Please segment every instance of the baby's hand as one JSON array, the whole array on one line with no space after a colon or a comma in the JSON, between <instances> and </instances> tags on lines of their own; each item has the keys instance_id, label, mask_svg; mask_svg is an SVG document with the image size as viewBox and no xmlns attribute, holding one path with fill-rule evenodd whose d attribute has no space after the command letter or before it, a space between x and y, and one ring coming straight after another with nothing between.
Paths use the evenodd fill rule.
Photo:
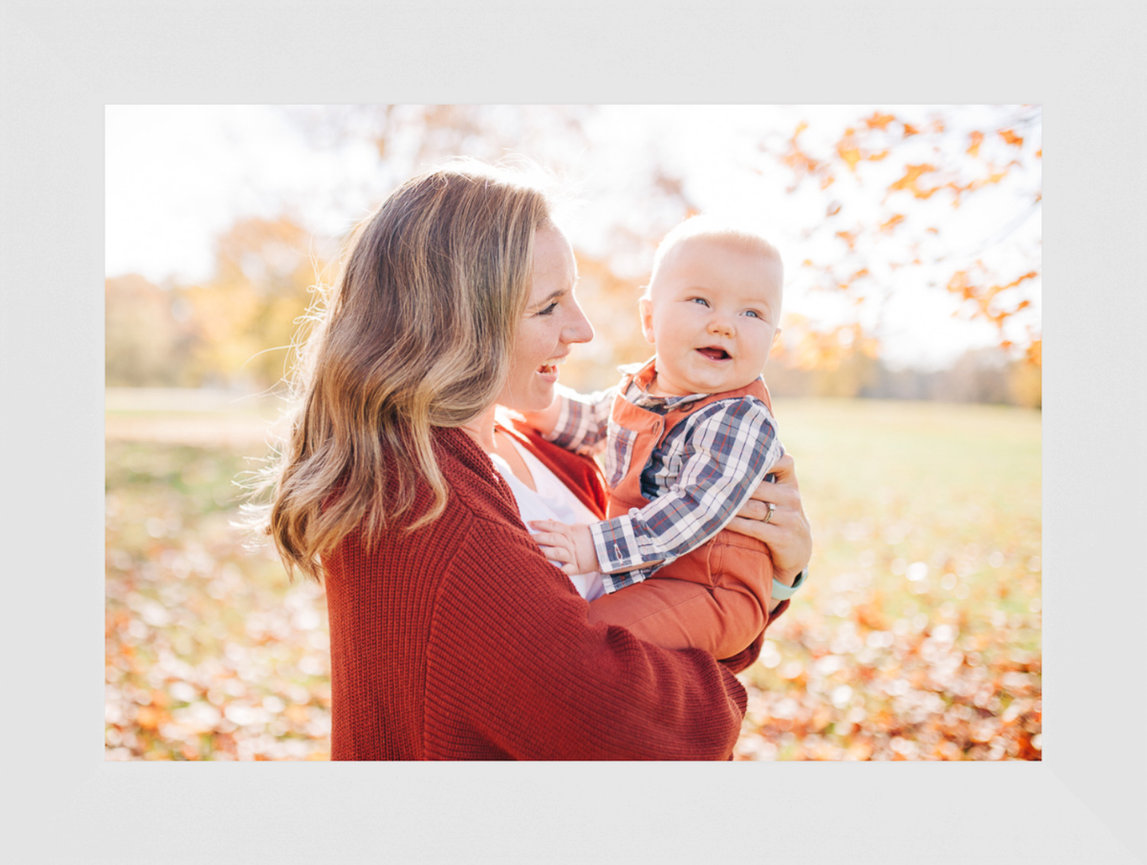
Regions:
<instances>
[{"instance_id":1,"label":"baby's hand","mask_svg":"<svg viewBox=\"0 0 1147 865\"><path fill-rule=\"evenodd\" d=\"M545 520L529 522L529 527L537 533L532 536L546 558L557 563L561 570L568 575L581 574L597 570L598 564L590 531L588 525L568 525L557 521Z\"/></svg>"}]
</instances>

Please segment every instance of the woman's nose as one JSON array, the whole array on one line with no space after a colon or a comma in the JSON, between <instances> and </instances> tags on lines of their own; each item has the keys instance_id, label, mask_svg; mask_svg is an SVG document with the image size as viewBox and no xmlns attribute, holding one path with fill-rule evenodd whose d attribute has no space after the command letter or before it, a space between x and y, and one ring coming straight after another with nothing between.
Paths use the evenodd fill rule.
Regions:
<instances>
[{"instance_id":1,"label":"woman's nose","mask_svg":"<svg viewBox=\"0 0 1147 865\"><path fill-rule=\"evenodd\" d=\"M573 305L572 319L562 331L562 340L567 343L583 343L592 340L594 333L592 326L584 314L579 304L575 301Z\"/></svg>"}]
</instances>

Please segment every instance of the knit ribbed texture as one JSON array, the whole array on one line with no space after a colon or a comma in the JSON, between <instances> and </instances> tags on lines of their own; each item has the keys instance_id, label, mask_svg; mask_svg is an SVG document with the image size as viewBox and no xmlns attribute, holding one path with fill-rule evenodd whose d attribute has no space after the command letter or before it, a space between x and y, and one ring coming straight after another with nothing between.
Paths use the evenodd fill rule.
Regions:
<instances>
[{"instance_id":1,"label":"knit ribbed texture","mask_svg":"<svg viewBox=\"0 0 1147 865\"><path fill-rule=\"evenodd\" d=\"M726 759L731 755L746 705L745 691L728 669L700 650L668 651L640 641L620 627L587 624L587 605L564 575L544 559L520 522L511 493L485 453L462 431L438 429L435 448L451 491L446 511L434 524L416 532L389 531L373 554L364 553L357 532L347 537L325 562L332 659L332 759ZM431 496L426 488L419 493L416 509L426 507Z\"/></svg>"}]
</instances>

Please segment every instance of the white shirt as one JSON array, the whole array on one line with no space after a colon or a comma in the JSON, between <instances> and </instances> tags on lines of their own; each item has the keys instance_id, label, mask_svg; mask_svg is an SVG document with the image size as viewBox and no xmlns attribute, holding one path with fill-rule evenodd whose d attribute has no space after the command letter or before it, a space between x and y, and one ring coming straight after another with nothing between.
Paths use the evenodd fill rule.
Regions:
<instances>
[{"instance_id":1,"label":"white shirt","mask_svg":"<svg viewBox=\"0 0 1147 865\"><path fill-rule=\"evenodd\" d=\"M515 497L521 518L529 530L529 522L535 520L554 520L569 524L581 524L597 522L598 517L578 499L574 493L528 450L508 436L530 472L537 490L532 489L515 475L507 462L496 454L490 454L492 461L508 483ZM571 582L582 597L591 601L605 593L601 574L597 571L570 576Z\"/></svg>"}]
</instances>

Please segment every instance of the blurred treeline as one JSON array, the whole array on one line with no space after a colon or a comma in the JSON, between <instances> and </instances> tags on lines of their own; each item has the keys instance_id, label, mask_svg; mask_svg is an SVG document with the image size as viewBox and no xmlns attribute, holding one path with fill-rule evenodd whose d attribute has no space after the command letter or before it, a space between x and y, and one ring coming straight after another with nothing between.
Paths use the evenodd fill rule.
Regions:
<instances>
[{"instance_id":1,"label":"blurred treeline","mask_svg":"<svg viewBox=\"0 0 1147 865\"><path fill-rule=\"evenodd\" d=\"M239 225L221 242L217 278L197 285L160 287L135 274L106 280L106 382L107 386L210 387L250 391L274 388L284 377L297 322L313 299L316 278L305 233L288 221L251 220ZM821 396L924 400L1041 406L1041 369L1023 359L1010 359L1002 349L990 347L966 351L952 366L941 370L890 369L880 358L859 351L842 355L818 368L805 369L774 355L765 374L775 396ZM585 303L601 341L610 322L618 363L641 359L645 352L632 309L619 310L613 318L601 315L600 307ZM610 360L599 353L565 377L576 387L591 389L609 385L612 375ZM245 265L258 273L245 272L241 241L275 252L266 259L249 250ZM589 354L593 345L581 347L578 354Z\"/></svg>"},{"instance_id":2,"label":"blurred treeline","mask_svg":"<svg viewBox=\"0 0 1147 865\"><path fill-rule=\"evenodd\" d=\"M217 240L214 272L208 280L187 285L171 282L159 287L138 274L107 278L105 286L106 385L261 389L273 386L284 376L289 345L311 300L311 287L317 285L317 260L312 258L313 237L299 225L284 217L278 220L245 219Z\"/></svg>"},{"instance_id":3,"label":"blurred treeline","mask_svg":"<svg viewBox=\"0 0 1147 865\"><path fill-rule=\"evenodd\" d=\"M1006 403L1030 407L1041 405L1038 245L1020 248L1006 231L975 237L980 208L1013 207L1012 225L1020 225L1040 207L1039 111L1026 106L988 106L958 128L951 115L910 117L875 110L833 134L802 120L787 134L771 137L748 128L731 136L729 154L744 178L779 177L788 187L779 191L810 257L786 267L786 279L807 288L831 314L825 319L787 314L766 375L774 394ZM594 232L573 233L580 275L578 294L598 334L592 344L580 347L563 372L563 381L582 390L611 385L618 364L644 359L650 353L637 326L636 301L656 243L670 226L710 205L704 190L689 179L696 174L649 121L637 125L649 139L638 144L642 159L627 158L598 106L495 106L405 105L283 109L299 133L319 152L353 140L370 142L378 165L356 188L333 188L325 201L279 200L278 216L240 216L216 239L210 276L190 283L170 277L158 285L136 274L114 275L106 280L106 384L112 386L275 388L290 369L298 326L337 276L340 237L392 188L418 169L458 154L495 162L512 153L528 154L580 198L592 202ZM890 369L882 358L875 325L891 294L928 291L954 305L950 316L999 330L995 346L968 351L944 370ZM319 227L307 214L325 209L340 212L339 231ZM980 245L975 257L952 255L956 236Z\"/></svg>"}]
</instances>

